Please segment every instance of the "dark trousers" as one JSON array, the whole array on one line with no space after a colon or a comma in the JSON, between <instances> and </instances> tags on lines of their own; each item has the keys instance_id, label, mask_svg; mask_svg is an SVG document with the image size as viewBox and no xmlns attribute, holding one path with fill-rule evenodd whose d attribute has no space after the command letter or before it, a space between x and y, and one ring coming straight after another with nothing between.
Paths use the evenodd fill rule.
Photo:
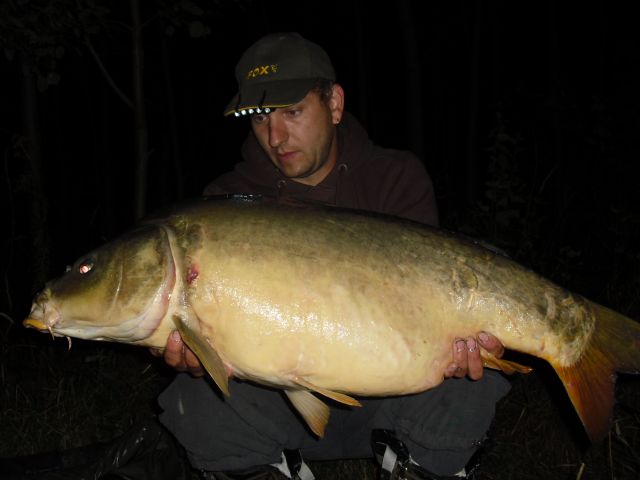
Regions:
<instances>
[{"instance_id":1,"label":"dark trousers","mask_svg":"<svg viewBox=\"0 0 640 480\"><path fill-rule=\"evenodd\" d=\"M211 471L227 471L280 462L282 449L300 449L304 458L312 461L371 457L370 430L381 428L395 431L398 438L406 444L414 460L437 475L451 475L461 470L482 442L494 416L496 402L509 391L509 383L498 373L486 370L480 382L463 379L449 379L438 387L419 394L397 397L362 399L363 407L355 408L331 404L331 416L323 439L315 438L281 392L246 382L230 381L231 398L223 400L219 391L207 380L193 378L186 374L180 374L158 399L163 411L159 419L185 448L194 468Z\"/></svg>"}]
</instances>

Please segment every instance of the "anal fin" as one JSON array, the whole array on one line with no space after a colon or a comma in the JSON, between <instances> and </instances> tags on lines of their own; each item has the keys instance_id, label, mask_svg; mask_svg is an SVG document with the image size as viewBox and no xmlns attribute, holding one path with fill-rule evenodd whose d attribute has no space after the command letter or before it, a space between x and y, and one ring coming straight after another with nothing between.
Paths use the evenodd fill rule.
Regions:
<instances>
[{"instance_id":1,"label":"anal fin","mask_svg":"<svg viewBox=\"0 0 640 480\"><path fill-rule=\"evenodd\" d=\"M285 390L285 393L295 408L300 414L306 422L310 428L318 437L322 438L330 415L329 407L310 392L306 390Z\"/></svg>"},{"instance_id":2,"label":"anal fin","mask_svg":"<svg viewBox=\"0 0 640 480\"><path fill-rule=\"evenodd\" d=\"M213 380L225 396L230 396L228 384L228 376L224 364L215 349L197 332L188 326L186 322L179 316L175 314L174 318L174 323L184 342L194 353L200 361Z\"/></svg>"},{"instance_id":3,"label":"anal fin","mask_svg":"<svg viewBox=\"0 0 640 480\"><path fill-rule=\"evenodd\" d=\"M336 401L347 405L361 407L361 403L357 400L347 395L317 386L299 377L296 377L292 380L303 388L314 391L326 397Z\"/></svg>"},{"instance_id":4,"label":"anal fin","mask_svg":"<svg viewBox=\"0 0 640 480\"><path fill-rule=\"evenodd\" d=\"M533 369L530 367L511 361L495 357L495 356L481 348L480 353L485 367L501 371L510 375L516 372L524 374L530 373Z\"/></svg>"}]
</instances>

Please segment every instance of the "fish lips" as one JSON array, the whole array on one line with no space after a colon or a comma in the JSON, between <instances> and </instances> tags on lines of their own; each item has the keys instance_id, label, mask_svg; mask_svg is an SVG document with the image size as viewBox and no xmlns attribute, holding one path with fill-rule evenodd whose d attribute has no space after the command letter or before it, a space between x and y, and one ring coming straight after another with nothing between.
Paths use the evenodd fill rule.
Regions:
<instances>
[{"instance_id":1,"label":"fish lips","mask_svg":"<svg viewBox=\"0 0 640 480\"><path fill-rule=\"evenodd\" d=\"M23 327L32 328L42 332L48 331L56 336L63 336L55 333L52 329L60 320L61 316L59 311L53 307L50 303L36 301L33 306L28 318L23 321ZM42 293L38 298L42 298ZM44 296L48 298L48 294Z\"/></svg>"},{"instance_id":2,"label":"fish lips","mask_svg":"<svg viewBox=\"0 0 640 480\"><path fill-rule=\"evenodd\" d=\"M44 331L47 330L47 325L39 319L31 318L32 317L25 319L23 322L23 326L29 328L33 328L40 331Z\"/></svg>"}]
</instances>

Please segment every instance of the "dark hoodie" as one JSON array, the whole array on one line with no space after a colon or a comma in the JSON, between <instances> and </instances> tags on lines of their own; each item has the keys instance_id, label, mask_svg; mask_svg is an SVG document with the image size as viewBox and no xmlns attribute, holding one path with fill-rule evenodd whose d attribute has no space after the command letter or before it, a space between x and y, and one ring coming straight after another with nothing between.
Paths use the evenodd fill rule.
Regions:
<instances>
[{"instance_id":1,"label":"dark hoodie","mask_svg":"<svg viewBox=\"0 0 640 480\"><path fill-rule=\"evenodd\" d=\"M280 173L259 144L252 131L242 146L243 161L237 164L234 170L219 177L206 187L204 195L240 193L245 194L258 194L282 199L290 198L392 215L432 225L438 225L438 214L431 180L419 159L411 152L380 148L372 143L363 127L353 116L346 112L337 128L339 153L336 165L323 181L314 187L293 181Z\"/></svg>"}]
</instances>

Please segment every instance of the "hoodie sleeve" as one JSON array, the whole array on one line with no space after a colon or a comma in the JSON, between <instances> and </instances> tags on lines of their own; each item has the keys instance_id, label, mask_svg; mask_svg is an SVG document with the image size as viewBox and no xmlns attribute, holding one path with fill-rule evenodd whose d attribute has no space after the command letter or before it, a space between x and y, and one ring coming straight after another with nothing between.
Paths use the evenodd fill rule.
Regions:
<instances>
[{"instance_id":1,"label":"hoodie sleeve","mask_svg":"<svg viewBox=\"0 0 640 480\"><path fill-rule=\"evenodd\" d=\"M409 152L391 151L387 150L390 161L386 162L381 188L379 195L380 203L378 208L381 212L431 225L438 226L438 213L432 181L423 165L415 155Z\"/></svg>"},{"instance_id":2,"label":"hoodie sleeve","mask_svg":"<svg viewBox=\"0 0 640 480\"><path fill-rule=\"evenodd\" d=\"M275 186L272 187L254 182L234 171L232 171L220 176L206 186L203 193L206 196L210 195L231 194L258 195L272 197L276 197Z\"/></svg>"},{"instance_id":3,"label":"hoodie sleeve","mask_svg":"<svg viewBox=\"0 0 640 480\"><path fill-rule=\"evenodd\" d=\"M203 195L207 196L216 195L227 194L231 193L229 190L222 187L215 182L217 181L213 181L206 186L203 192Z\"/></svg>"}]
</instances>

